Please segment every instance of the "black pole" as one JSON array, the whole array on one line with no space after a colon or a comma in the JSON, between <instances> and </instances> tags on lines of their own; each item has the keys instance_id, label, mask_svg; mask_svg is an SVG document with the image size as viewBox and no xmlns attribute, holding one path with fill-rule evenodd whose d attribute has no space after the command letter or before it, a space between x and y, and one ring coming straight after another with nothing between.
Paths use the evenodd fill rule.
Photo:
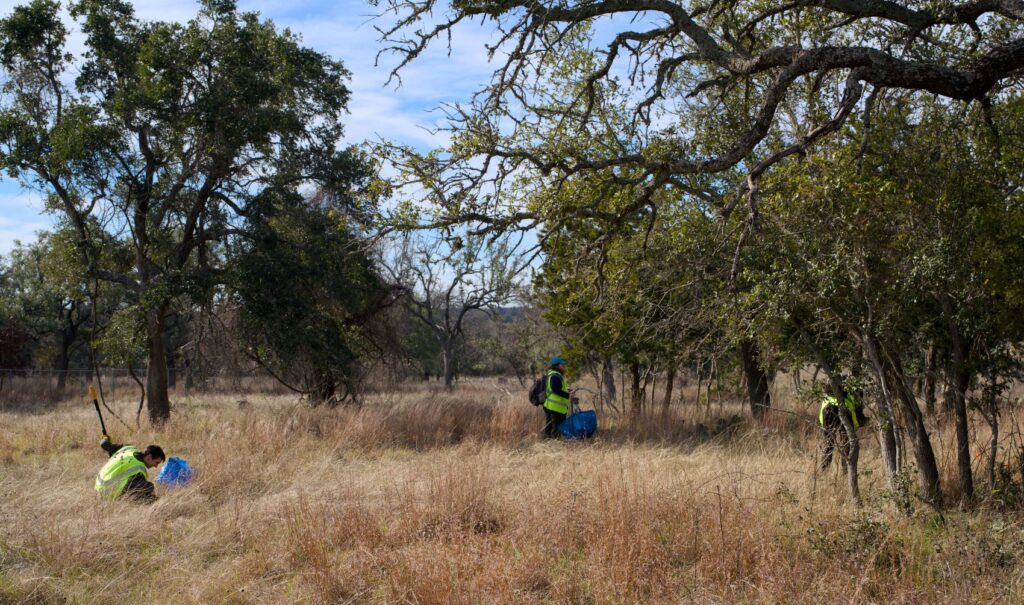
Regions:
<instances>
[{"instance_id":1,"label":"black pole","mask_svg":"<svg viewBox=\"0 0 1024 605\"><path fill-rule=\"evenodd\" d=\"M97 413L101 425L102 433L104 437L108 437L101 411L99 405L97 394L96 390L94 386L90 384L89 387L89 393Z\"/></svg>"}]
</instances>

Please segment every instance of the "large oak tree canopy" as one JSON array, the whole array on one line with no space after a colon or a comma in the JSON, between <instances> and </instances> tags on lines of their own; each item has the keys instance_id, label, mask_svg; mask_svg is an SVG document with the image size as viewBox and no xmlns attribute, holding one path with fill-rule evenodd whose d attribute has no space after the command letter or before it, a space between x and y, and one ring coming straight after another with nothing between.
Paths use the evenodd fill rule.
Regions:
<instances>
[{"instance_id":1,"label":"large oak tree canopy","mask_svg":"<svg viewBox=\"0 0 1024 605\"><path fill-rule=\"evenodd\" d=\"M740 188L745 192L765 169L840 128L853 110L870 105L870 96L889 88L931 94L955 101L987 101L1006 87L1018 86L1024 62L1024 2L1014 0L934 1L847 0L741 1L703 0L454 0L447 5L437 0L377 0L379 5L396 19L381 32L399 58L396 75L430 45L458 33L462 22L493 24L497 31L490 51L497 65L490 85L476 96L471 106L451 109L457 138L454 155L484 157L489 174L508 175L524 167L563 177L585 171L604 171L621 184L644 185L635 203L620 211L631 212L649 204L653 191L674 185L693 189L690 177L736 170L750 174ZM619 146L566 145L551 141L572 128L578 133L592 131L595 103L612 88L637 117L635 127L621 131ZM574 93L556 102L544 97L543 86L579 48L587 48L592 60L574 63L576 86ZM505 225L529 218L530 213L519 213L504 220ZM732 209L734 201L720 201L720 211Z\"/></svg>"},{"instance_id":2,"label":"large oak tree canopy","mask_svg":"<svg viewBox=\"0 0 1024 605\"><path fill-rule=\"evenodd\" d=\"M206 291L225 280L223 248L235 238L249 238L256 211L315 188L339 205L348 205L366 173L361 154L342 145L342 117L349 99L348 72L340 62L301 45L299 38L252 13L239 13L233 0L202 0L197 17L185 23L138 20L130 3L119 0L78 0L68 5L85 36L83 56L75 57L66 51L68 32L56 0L35 0L14 10L0 22L0 167L25 185L47 194L49 208L67 218L91 277L124 284L145 312L145 328L149 352L148 395L150 418L158 421L169 417L164 334L169 307L176 298ZM130 245L135 256L132 270L117 272L100 266L97 228Z\"/></svg>"}]
</instances>

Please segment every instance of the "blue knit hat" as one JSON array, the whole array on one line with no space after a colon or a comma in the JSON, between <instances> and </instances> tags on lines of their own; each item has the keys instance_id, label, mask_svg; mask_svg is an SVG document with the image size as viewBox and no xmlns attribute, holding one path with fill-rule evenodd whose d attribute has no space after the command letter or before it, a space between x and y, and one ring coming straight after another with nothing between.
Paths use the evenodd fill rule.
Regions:
<instances>
[{"instance_id":1,"label":"blue knit hat","mask_svg":"<svg viewBox=\"0 0 1024 605\"><path fill-rule=\"evenodd\" d=\"M560 357L556 356L551 359L551 361L550 365L566 365L569 363L564 359Z\"/></svg>"}]
</instances>

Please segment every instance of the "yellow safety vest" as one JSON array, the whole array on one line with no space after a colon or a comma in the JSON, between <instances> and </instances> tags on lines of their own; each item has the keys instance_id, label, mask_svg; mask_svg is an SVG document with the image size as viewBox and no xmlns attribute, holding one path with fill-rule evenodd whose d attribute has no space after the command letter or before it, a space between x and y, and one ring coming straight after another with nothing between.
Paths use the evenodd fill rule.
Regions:
<instances>
[{"instance_id":1,"label":"yellow safety vest","mask_svg":"<svg viewBox=\"0 0 1024 605\"><path fill-rule=\"evenodd\" d=\"M101 469L97 475L94 489L104 497L111 500L115 499L122 494L130 479L137 474L147 478L147 469L144 463L134 456L140 451L136 446L126 445L117 451Z\"/></svg>"},{"instance_id":2,"label":"yellow safety vest","mask_svg":"<svg viewBox=\"0 0 1024 605\"><path fill-rule=\"evenodd\" d=\"M823 401L819 413L819 424L824 427L824 414L826 409L830 406L838 406L838 402L834 396L827 396ZM853 425L855 429L860 428L855 409L855 403L852 397L848 395L845 400L845 405L850 415Z\"/></svg>"},{"instance_id":3,"label":"yellow safety vest","mask_svg":"<svg viewBox=\"0 0 1024 605\"><path fill-rule=\"evenodd\" d=\"M568 392L568 386L563 376L558 372L554 370L549 370L547 374L546 387L546 398L544 404L545 408L558 413L567 414L569 402L568 398L556 394L552 392L551 381L552 376L557 375L561 376L563 381L563 390Z\"/></svg>"}]
</instances>

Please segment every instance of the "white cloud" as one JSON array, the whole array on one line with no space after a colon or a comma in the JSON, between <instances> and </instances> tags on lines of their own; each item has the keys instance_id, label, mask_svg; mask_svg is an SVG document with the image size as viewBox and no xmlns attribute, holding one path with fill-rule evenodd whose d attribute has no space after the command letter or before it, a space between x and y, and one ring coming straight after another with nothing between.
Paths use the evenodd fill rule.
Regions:
<instances>
[{"instance_id":1,"label":"white cloud","mask_svg":"<svg viewBox=\"0 0 1024 605\"><path fill-rule=\"evenodd\" d=\"M433 132L440 123L436 113L430 113L425 109L419 109L403 107L400 102L386 93L365 91L354 97L350 105L350 114L346 120L346 141L356 143L364 140L375 141L381 138L409 144L419 148L429 148L444 144L447 140L445 133Z\"/></svg>"},{"instance_id":2,"label":"white cloud","mask_svg":"<svg viewBox=\"0 0 1024 605\"><path fill-rule=\"evenodd\" d=\"M375 65L381 45L375 26L385 26L390 18L373 19L374 7L361 0L239 0L240 10L256 10L282 28L287 28L302 37L303 43L342 61L352 73L350 114L346 119L346 143L353 144L382 138L426 150L446 143L448 134L435 131L444 124L444 114L436 109L443 104L468 101L472 93L486 85L494 68L487 60L485 44L494 41L493 27L477 23L460 24L452 38L452 49L448 49L446 38L439 39L401 72L401 86L394 82L385 87L390 71L401 60L397 54L380 55L380 66ZM17 190L12 184L0 183L0 216L6 220L0 226L0 252L8 252L15 239L31 240L37 230L50 228L54 220L43 214L39 196ZM195 15L199 5L195 0L134 0L135 12L141 19L186 21ZM71 26L69 49L78 56L84 51L84 38L76 26ZM0 16L6 15L16 6L29 0L0 0Z\"/></svg>"},{"instance_id":3,"label":"white cloud","mask_svg":"<svg viewBox=\"0 0 1024 605\"><path fill-rule=\"evenodd\" d=\"M14 209L18 209L28 207L33 209L37 212L43 211L43 198L38 193L20 188L17 184L10 181L3 181L0 185L0 218L2 218Z\"/></svg>"},{"instance_id":4,"label":"white cloud","mask_svg":"<svg viewBox=\"0 0 1024 605\"><path fill-rule=\"evenodd\" d=\"M434 110L443 104L468 101L472 93L486 85L494 68L487 61L484 45L492 35L477 25L460 26L450 52L443 39L431 46L415 61L401 70L400 79L387 84L391 72L401 59L393 53L378 54L383 47L374 26L383 26L387 19L374 19L369 15L371 7L358 2L349 2L333 12L294 20L274 17L275 24L288 27L302 35L304 43L343 62L353 75L350 85L353 93L347 138L354 142L363 139L375 140L378 136L424 148L444 143L448 137L429 133L443 122L443 113ZM273 17L268 9L263 13Z\"/></svg>"},{"instance_id":5,"label":"white cloud","mask_svg":"<svg viewBox=\"0 0 1024 605\"><path fill-rule=\"evenodd\" d=\"M5 219L0 219L0 255L7 255L14 247L16 242L27 243L31 242L35 240L38 232L50 229L51 225L41 221L22 222Z\"/></svg>"},{"instance_id":6,"label":"white cloud","mask_svg":"<svg viewBox=\"0 0 1024 605\"><path fill-rule=\"evenodd\" d=\"M16 184L7 181L0 184L0 254L8 254L17 240L25 243L35 240L37 231L46 230L52 228L53 221L49 216L41 214L43 206L41 197L36 193L18 189Z\"/></svg>"}]
</instances>

